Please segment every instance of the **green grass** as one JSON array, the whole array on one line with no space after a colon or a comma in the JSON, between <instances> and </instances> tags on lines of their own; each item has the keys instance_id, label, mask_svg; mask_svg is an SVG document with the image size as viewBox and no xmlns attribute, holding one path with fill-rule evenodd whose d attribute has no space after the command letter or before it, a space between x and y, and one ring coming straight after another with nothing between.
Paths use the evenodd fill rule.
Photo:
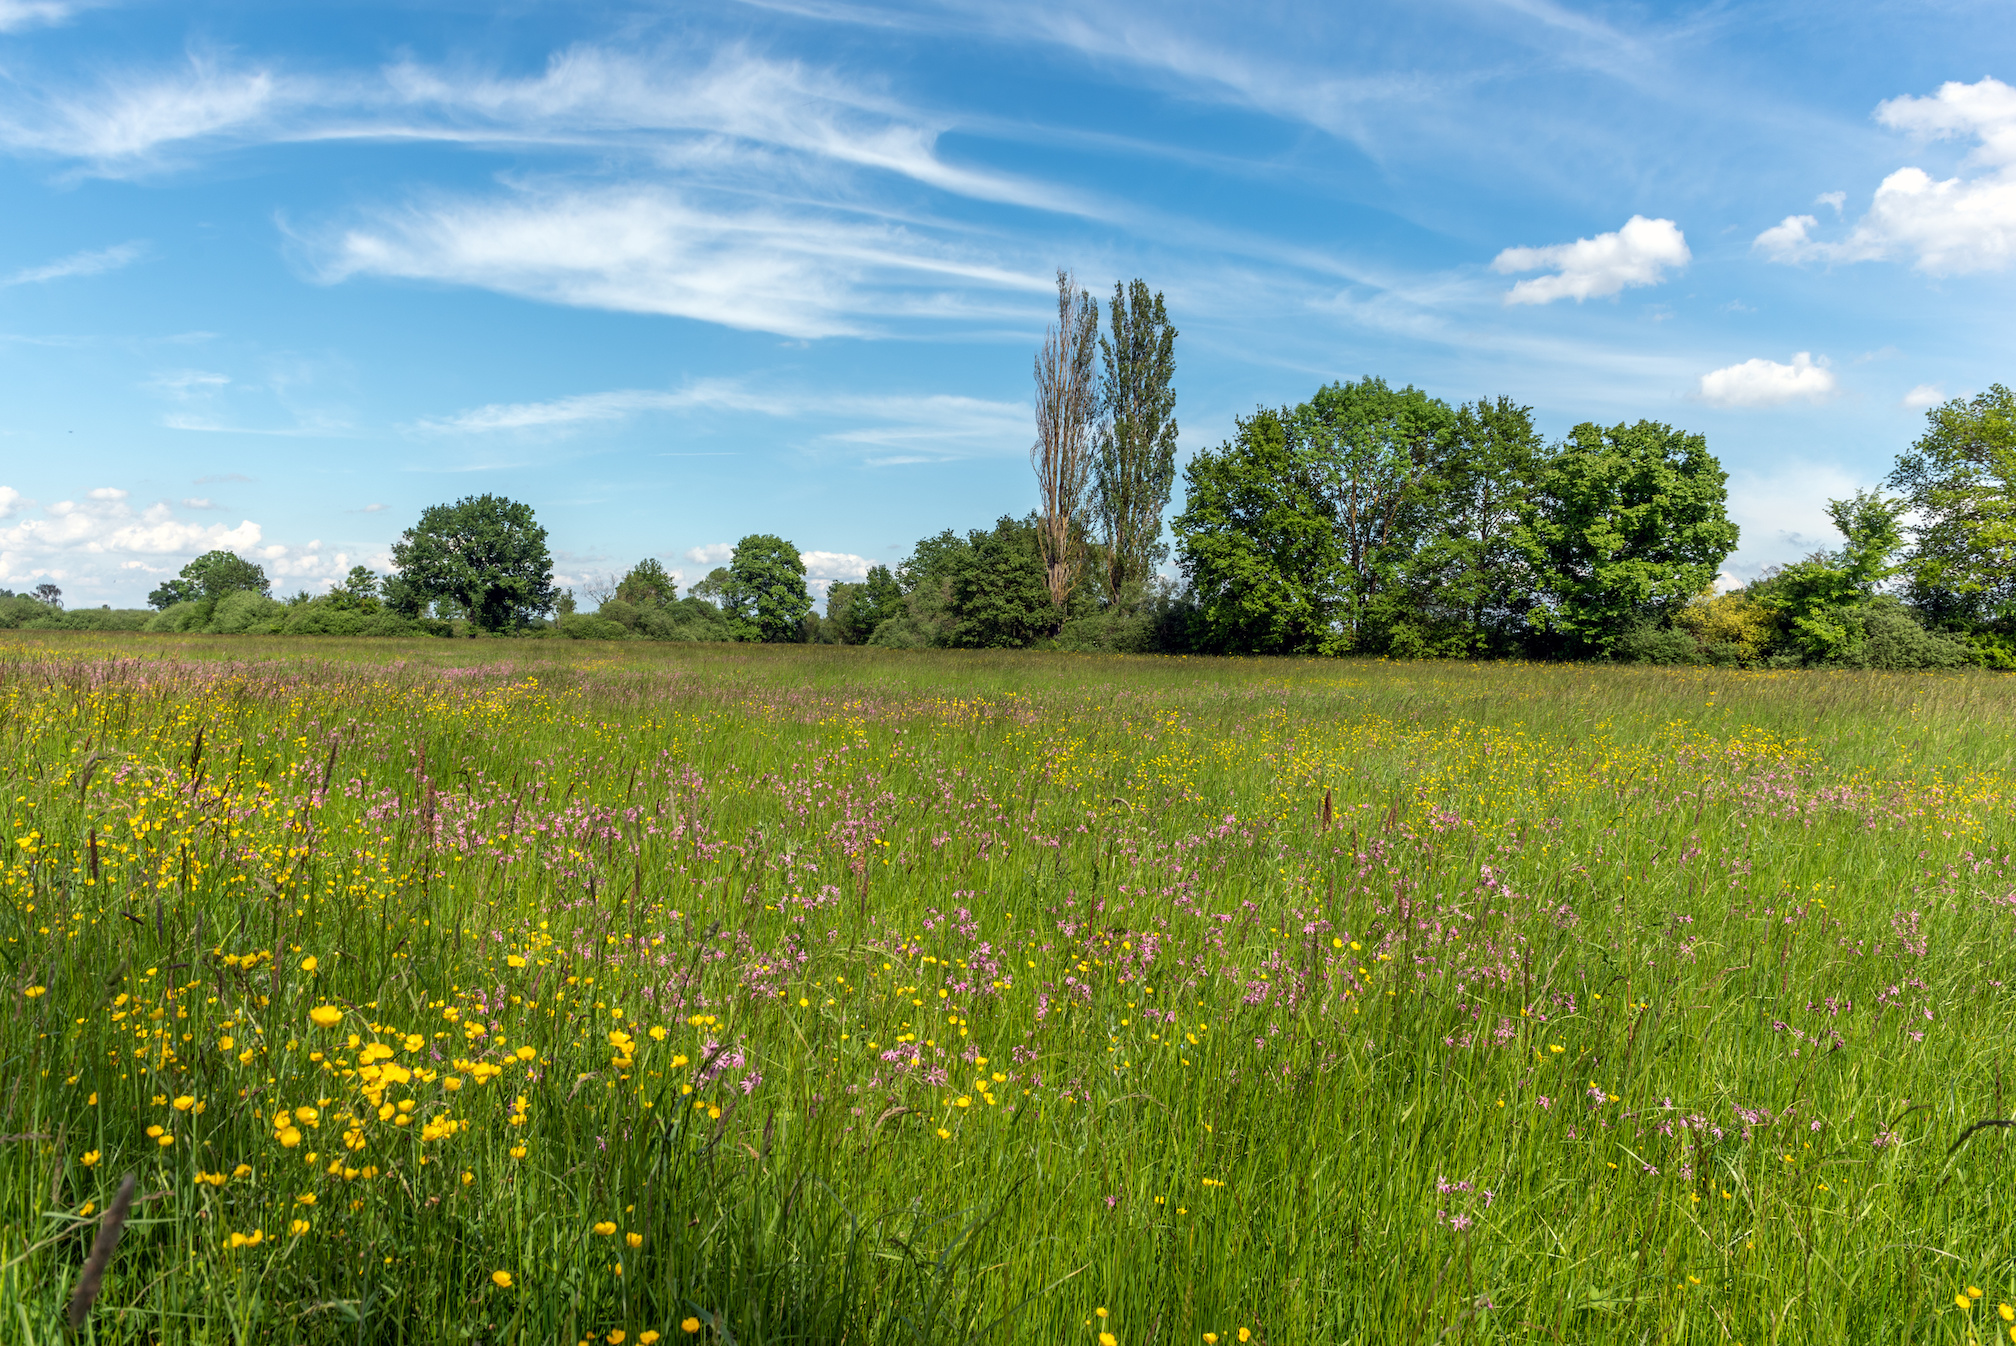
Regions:
<instances>
[{"instance_id":1,"label":"green grass","mask_svg":"<svg viewBox=\"0 0 2016 1346\"><path fill-rule=\"evenodd\" d=\"M726 1342L1233 1342L1634 1342L1987 1341L2016 1290L2008 1191L2008 1119L2016 682L1994 676L935 654L840 649L8 635L0 638L0 728L6 763L0 1299L8 1340L54 1343L103 1207L128 1171L142 1194L81 1340L164 1343L717 1341Z\"/></svg>"}]
</instances>

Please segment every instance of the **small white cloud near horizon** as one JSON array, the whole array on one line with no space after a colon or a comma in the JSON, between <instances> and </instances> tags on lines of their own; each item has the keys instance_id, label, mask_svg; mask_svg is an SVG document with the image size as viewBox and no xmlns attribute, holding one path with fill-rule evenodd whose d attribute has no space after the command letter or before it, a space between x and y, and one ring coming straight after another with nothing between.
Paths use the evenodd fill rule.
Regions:
<instances>
[{"instance_id":1,"label":"small white cloud near horizon","mask_svg":"<svg viewBox=\"0 0 2016 1346\"><path fill-rule=\"evenodd\" d=\"M1820 194L1815 199L1815 205L1826 205L1832 208L1838 219L1845 207L1847 192L1838 190Z\"/></svg>"},{"instance_id":2,"label":"small white cloud near horizon","mask_svg":"<svg viewBox=\"0 0 2016 1346\"><path fill-rule=\"evenodd\" d=\"M1945 83L1930 97L1903 96L1880 103L1874 116L1880 124L1928 139L1973 139L1978 142L1966 161L1984 170L1977 177L1936 180L1920 167L1900 167L1880 181L1867 213L1839 240L1815 238L1820 221L1811 214L1791 215L1756 236L1752 249L1769 260L1789 264L1873 261L1912 256L1914 268L1928 275L1945 276L2004 269L2016 256L2016 88L1989 77L1974 84ZM1841 207L1830 192L1818 201Z\"/></svg>"},{"instance_id":3,"label":"small white cloud near horizon","mask_svg":"<svg viewBox=\"0 0 2016 1346\"><path fill-rule=\"evenodd\" d=\"M1565 244L1504 249L1494 260L1491 268L1500 274L1551 269L1555 274L1519 281L1503 296L1506 304L1545 304L1561 298L1585 299L1615 296L1625 288L1661 284L1668 268L1684 268L1692 259L1683 234L1674 221L1634 215L1620 230Z\"/></svg>"},{"instance_id":4,"label":"small white cloud near horizon","mask_svg":"<svg viewBox=\"0 0 2016 1346\"><path fill-rule=\"evenodd\" d=\"M688 549L681 555L684 560L699 565L718 566L726 563L732 559L734 548L732 544L724 542L696 546Z\"/></svg>"},{"instance_id":5,"label":"small white cloud near horizon","mask_svg":"<svg viewBox=\"0 0 2016 1346\"><path fill-rule=\"evenodd\" d=\"M0 280L0 287L44 283L64 278L97 275L122 268L143 256L146 250L145 242L131 241L103 249L80 251L40 266L26 268Z\"/></svg>"},{"instance_id":6,"label":"small white cloud near horizon","mask_svg":"<svg viewBox=\"0 0 2016 1346\"><path fill-rule=\"evenodd\" d=\"M61 571L68 582L85 582L89 592L104 593L123 586L118 573L136 568L152 572L156 558L166 560L171 570L203 551L220 550L253 553L263 542L263 527L247 518L234 527L220 522L204 524L177 518L174 505L161 501L136 510L126 489L114 487L94 487L77 499L58 500L34 513L34 504L12 487L0 486L0 545L0 583Z\"/></svg>"},{"instance_id":7,"label":"small white cloud near horizon","mask_svg":"<svg viewBox=\"0 0 2016 1346\"><path fill-rule=\"evenodd\" d=\"M1701 375L1697 395L1706 404L1726 408L1763 408L1795 401L1819 401L1833 395L1839 387L1824 355L1817 360L1808 352L1797 352L1789 365L1757 357Z\"/></svg>"},{"instance_id":8,"label":"small white cloud near horizon","mask_svg":"<svg viewBox=\"0 0 2016 1346\"><path fill-rule=\"evenodd\" d=\"M1907 409L1921 410L1941 405L1948 400L1942 385L1928 383L1916 385L1905 394L1900 401L1900 405Z\"/></svg>"}]
</instances>

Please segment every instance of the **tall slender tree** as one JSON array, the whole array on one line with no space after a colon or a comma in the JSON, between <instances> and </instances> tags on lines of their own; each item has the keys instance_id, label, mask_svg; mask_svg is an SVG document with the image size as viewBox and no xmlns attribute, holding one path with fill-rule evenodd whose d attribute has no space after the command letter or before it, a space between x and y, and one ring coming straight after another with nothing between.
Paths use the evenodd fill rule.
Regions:
<instances>
[{"instance_id":1,"label":"tall slender tree","mask_svg":"<svg viewBox=\"0 0 2016 1346\"><path fill-rule=\"evenodd\" d=\"M1093 489L1093 514L1105 542L1103 586L1108 603L1118 605L1137 594L1169 550L1162 540L1162 517L1174 482L1177 424L1174 413L1173 347L1177 332L1168 322L1162 293L1151 293L1139 278L1124 286L1117 282L1108 317L1110 334L1099 340L1103 371Z\"/></svg>"},{"instance_id":2,"label":"tall slender tree","mask_svg":"<svg viewBox=\"0 0 2016 1346\"><path fill-rule=\"evenodd\" d=\"M1092 464L1091 430L1098 404L1094 365L1098 320L1097 305L1065 269L1057 272L1058 323L1049 329L1035 362L1037 437L1030 452L1039 490L1039 539L1052 606L1061 613L1080 577L1085 553L1083 508Z\"/></svg>"}]
</instances>

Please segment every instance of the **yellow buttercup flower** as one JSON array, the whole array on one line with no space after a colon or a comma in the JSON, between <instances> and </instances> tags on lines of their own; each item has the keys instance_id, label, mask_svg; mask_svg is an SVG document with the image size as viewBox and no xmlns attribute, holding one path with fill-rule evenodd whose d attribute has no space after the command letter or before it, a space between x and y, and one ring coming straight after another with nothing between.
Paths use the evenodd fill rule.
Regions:
<instances>
[{"instance_id":1,"label":"yellow buttercup flower","mask_svg":"<svg viewBox=\"0 0 2016 1346\"><path fill-rule=\"evenodd\" d=\"M311 1228L310 1222L305 1219L295 1219L290 1226L290 1233L297 1237L306 1234Z\"/></svg>"},{"instance_id":2,"label":"yellow buttercup flower","mask_svg":"<svg viewBox=\"0 0 2016 1346\"><path fill-rule=\"evenodd\" d=\"M626 1333L620 1329L616 1329L607 1334L606 1339L610 1346L621 1346L621 1344L626 1338Z\"/></svg>"},{"instance_id":3,"label":"yellow buttercup flower","mask_svg":"<svg viewBox=\"0 0 2016 1346\"><path fill-rule=\"evenodd\" d=\"M626 1245L633 1249L640 1248L643 1241L643 1234L634 1231L626 1234L625 1239Z\"/></svg>"},{"instance_id":4,"label":"yellow buttercup flower","mask_svg":"<svg viewBox=\"0 0 2016 1346\"><path fill-rule=\"evenodd\" d=\"M80 1159L81 1165L87 1168L95 1167L100 1161L102 1152L95 1150L84 1152Z\"/></svg>"},{"instance_id":5,"label":"yellow buttercup flower","mask_svg":"<svg viewBox=\"0 0 2016 1346\"><path fill-rule=\"evenodd\" d=\"M1117 1346L1117 1339L1112 1332L1101 1332L1098 1339L1101 1346Z\"/></svg>"},{"instance_id":6,"label":"yellow buttercup flower","mask_svg":"<svg viewBox=\"0 0 2016 1346\"><path fill-rule=\"evenodd\" d=\"M312 973L316 971L318 966L318 961L315 956L310 955L301 960L300 967L302 971Z\"/></svg>"},{"instance_id":7,"label":"yellow buttercup flower","mask_svg":"<svg viewBox=\"0 0 2016 1346\"><path fill-rule=\"evenodd\" d=\"M688 1317L681 1322L681 1330L688 1334L697 1334L701 1326L700 1321L694 1317Z\"/></svg>"},{"instance_id":8,"label":"yellow buttercup flower","mask_svg":"<svg viewBox=\"0 0 2016 1346\"><path fill-rule=\"evenodd\" d=\"M309 1018L316 1026L330 1029L340 1023L343 1017L343 1012L334 1006L322 1005L309 1010Z\"/></svg>"},{"instance_id":9,"label":"yellow buttercup flower","mask_svg":"<svg viewBox=\"0 0 2016 1346\"><path fill-rule=\"evenodd\" d=\"M648 1329L638 1335L639 1346L651 1346L660 1339L660 1333L652 1329Z\"/></svg>"},{"instance_id":10,"label":"yellow buttercup flower","mask_svg":"<svg viewBox=\"0 0 2016 1346\"><path fill-rule=\"evenodd\" d=\"M603 1221L595 1223L592 1227L594 1233L600 1236L610 1236L616 1234L617 1226L612 1222Z\"/></svg>"},{"instance_id":11,"label":"yellow buttercup flower","mask_svg":"<svg viewBox=\"0 0 2016 1346\"><path fill-rule=\"evenodd\" d=\"M497 1270L492 1273L491 1280L499 1289L510 1289L513 1283L512 1274L506 1270Z\"/></svg>"}]
</instances>

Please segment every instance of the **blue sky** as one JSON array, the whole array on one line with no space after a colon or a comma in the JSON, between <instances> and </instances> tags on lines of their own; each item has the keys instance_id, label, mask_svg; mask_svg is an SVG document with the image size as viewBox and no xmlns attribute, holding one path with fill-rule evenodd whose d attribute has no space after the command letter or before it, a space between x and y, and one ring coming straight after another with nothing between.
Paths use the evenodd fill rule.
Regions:
<instances>
[{"instance_id":1,"label":"blue sky","mask_svg":"<svg viewBox=\"0 0 2016 1346\"><path fill-rule=\"evenodd\" d=\"M131 605L196 552L221 545L263 561L282 592L319 588L355 562L383 566L391 540L428 504L489 490L530 501L549 530L560 578L579 585L653 554L694 581L744 533L782 533L826 581L899 559L919 536L1030 509L1031 365L1061 264L1100 296L1135 275L1165 292L1178 339L1178 411L1184 455L1217 444L1254 405L1297 402L1328 380L1376 373L1453 400L1507 394L1533 406L1545 431L1646 416L1704 432L1730 471L1739 578L1829 541L1823 501L1879 480L1933 400L2012 380L2010 308L2016 285L2016 24L1991 3L1575 5L1538 0L1417 0L1409 5L782 1L734 4L193 4L0 1L0 585L57 581L72 604Z\"/></svg>"}]
</instances>

